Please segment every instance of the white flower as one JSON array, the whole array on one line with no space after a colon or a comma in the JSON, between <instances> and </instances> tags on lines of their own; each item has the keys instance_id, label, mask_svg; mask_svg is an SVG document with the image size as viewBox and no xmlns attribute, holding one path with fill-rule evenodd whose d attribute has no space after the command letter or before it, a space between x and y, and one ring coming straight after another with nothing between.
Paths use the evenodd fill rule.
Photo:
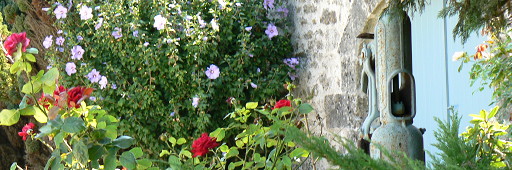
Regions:
<instances>
[{"instance_id":1,"label":"white flower","mask_svg":"<svg viewBox=\"0 0 512 170\"><path fill-rule=\"evenodd\" d=\"M85 6L82 6L80 10L80 14L81 20L87 20L92 18L93 17L92 12L92 8L88 7L84 5Z\"/></svg>"},{"instance_id":2,"label":"white flower","mask_svg":"<svg viewBox=\"0 0 512 170\"><path fill-rule=\"evenodd\" d=\"M219 30L219 26L216 21L215 19L212 19L210 23L213 29L215 30Z\"/></svg>"},{"instance_id":3,"label":"white flower","mask_svg":"<svg viewBox=\"0 0 512 170\"><path fill-rule=\"evenodd\" d=\"M65 40L62 36L58 37L56 39L56 44L62 46Z\"/></svg>"},{"instance_id":4,"label":"white flower","mask_svg":"<svg viewBox=\"0 0 512 170\"><path fill-rule=\"evenodd\" d=\"M265 32L269 38L269 39L273 39L271 38L278 35L278 31L276 26L272 24L268 24L268 26L266 30L265 31Z\"/></svg>"},{"instance_id":5,"label":"white flower","mask_svg":"<svg viewBox=\"0 0 512 170\"><path fill-rule=\"evenodd\" d=\"M101 27L103 22L103 18L99 18L96 25L95 26L95 30L97 30Z\"/></svg>"},{"instance_id":6,"label":"white flower","mask_svg":"<svg viewBox=\"0 0 512 170\"><path fill-rule=\"evenodd\" d=\"M54 14L55 14L57 19L66 18L68 10L66 9L68 8L66 8L61 5L59 5L56 9L55 7Z\"/></svg>"},{"instance_id":7,"label":"white flower","mask_svg":"<svg viewBox=\"0 0 512 170\"><path fill-rule=\"evenodd\" d=\"M43 46L47 49L52 46L53 42L53 36L51 35L47 36L46 36L44 41L43 42Z\"/></svg>"},{"instance_id":8,"label":"white flower","mask_svg":"<svg viewBox=\"0 0 512 170\"><path fill-rule=\"evenodd\" d=\"M70 76L75 73L77 72L75 63L71 62L69 62L66 64L66 68L65 70L68 75L69 76Z\"/></svg>"},{"instance_id":9,"label":"white flower","mask_svg":"<svg viewBox=\"0 0 512 170\"><path fill-rule=\"evenodd\" d=\"M196 96L197 97L193 97L192 100L192 105L194 108L198 108L197 107L199 103L200 98Z\"/></svg>"},{"instance_id":10,"label":"white flower","mask_svg":"<svg viewBox=\"0 0 512 170\"><path fill-rule=\"evenodd\" d=\"M464 52L455 52L452 57L452 61L457 61L458 60L464 56Z\"/></svg>"},{"instance_id":11,"label":"white flower","mask_svg":"<svg viewBox=\"0 0 512 170\"><path fill-rule=\"evenodd\" d=\"M101 76L101 78L99 82L100 86L100 89L104 89L106 86L108 82L106 77L105 76Z\"/></svg>"},{"instance_id":12,"label":"white flower","mask_svg":"<svg viewBox=\"0 0 512 170\"><path fill-rule=\"evenodd\" d=\"M122 29L117 27L115 27L113 32L112 33L112 37L113 35L115 39L118 39L122 37Z\"/></svg>"},{"instance_id":13,"label":"white flower","mask_svg":"<svg viewBox=\"0 0 512 170\"><path fill-rule=\"evenodd\" d=\"M155 21L153 26L158 30L164 29L166 24L167 24L167 19L161 16L162 15L158 15L154 17L154 19Z\"/></svg>"},{"instance_id":14,"label":"white flower","mask_svg":"<svg viewBox=\"0 0 512 170\"><path fill-rule=\"evenodd\" d=\"M46 11L45 12L50 10L50 8L42 8L42 11Z\"/></svg>"},{"instance_id":15,"label":"white flower","mask_svg":"<svg viewBox=\"0 0 512 170\"><path fill-rule=\"evenodd\" d=\"M251 82L250 84L252 88L257 88L258 86L254 83Z\"/></svg>"},{"instance_id":16,"label":"white flower","mask_svg":"<svg viewBox=\"0 0 512 170\"><path fill-rule=\"evenodd\" d=\"M252 27L245 27L246 32L247 31L251 31L252 29Z\"/></svg>"},{"instance_id":17,"label":"white flower","mask_svg":"<svg viewBox=\"0 0 512 170\"><path fill-rule=\"evenodd\" d=\"M77 60L83 59L82 58L82 57L85 51L84 50L80 45L75 45L77 46L74 46L72 50L71 49L72 54L71 58Z\"/></svg>"},{"instance_id":18,"label":"white flower","mask_svg":"<svg viewBox=\"0 0 512 170\"><path fill-rule=\"evenodd\" d=\"M211 63L210 67L208 67L206 71L205 72L205 73L209 79L214 79L218 78L220 74L220 70L216 65L212 64Z\"/></svg>"},{"instance_id":19,"label":"white flower","mask_svg":"<svg viewBox=\"0 0 512 170\"><path fill-rule=\"evenodd\" d=\"M149 44L149 42L145 42L143 45L147 47Z\"/></svg>"},{"instance_id":20,"label":"white flower","mask_svg":"<svg viewBox=\"0 0 512 170\"><path fill-rule=\"evenodd\" d=\"M87 75L88 79L92 82L90 83L95 83L100 81L101 76L97 70L95 69L94 69Z\"/></svg>"}]
</instances>

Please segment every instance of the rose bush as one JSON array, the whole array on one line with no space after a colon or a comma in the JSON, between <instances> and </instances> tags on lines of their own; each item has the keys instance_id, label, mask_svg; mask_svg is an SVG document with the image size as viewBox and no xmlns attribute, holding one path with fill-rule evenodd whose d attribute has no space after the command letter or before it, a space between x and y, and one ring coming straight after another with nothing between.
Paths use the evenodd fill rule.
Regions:
<instances>
[{"instance_id":1,"label":"rose bush","mask_svg":"<svg viewBox=\"0 0 512 170\"><path fill-rule=\"evenodd\" d=\"M287 92L281 88L284 83L295 78L298 59L291 56L292 50L290 39L288 14L285 4L279 1L251 1L247 0L233 1L216 0L212 1L143 1L135 0L117 1L111 0L101 1L77 0L73 1L57 0L52 2L47 12L56 18L55 26L60 30L55 35L48 35L43 43L47 48L46 54L51 66L66 74L60 83L68 87L84 85L99 89L90 95L110 113L121 119L120 131L137 137L137 141L154 156L165 147L164 143L152 140L167 132L174 136L188 138L227 125L231 121L223 121L224 115L233 107L226 100L233 97L242 102L253 100L261 101L279 99Z\"/></svg>"}]
</instances>

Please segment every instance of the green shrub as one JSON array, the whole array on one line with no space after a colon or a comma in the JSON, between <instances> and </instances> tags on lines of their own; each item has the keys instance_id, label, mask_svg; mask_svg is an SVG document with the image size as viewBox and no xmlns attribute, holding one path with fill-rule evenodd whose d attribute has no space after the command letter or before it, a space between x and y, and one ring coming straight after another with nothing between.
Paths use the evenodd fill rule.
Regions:
<instances>
[{"instance_id":1,"label":"green shrub","mask_svg":"<svg viewBox=\"0 0 512 170\"><path fill-rule=\"evenodd\" d=\"M63 76L64 86L71 87L81 83L98 89L93 95L96 99L108 112L121 118L120 130L136 138L154 156L165 146L156 139L162 134L166 132L176 137L189 137L227 125L228 121L223 120L223 116L230 111L230 105L225 101L232 97L243 102L250 100L263 101L269 98L278 98L286 93L283 84L293 76L296 62L285 64L284 60L290 57L292 50L284 8L276 2L273 9L266 9L262 1L241 1L237 2L217 0L173 1L158 0L154 1L136 0L117 1L113 0L90 1L80 0L71 2L58 0L63 5L55 4L47 11L58 18L55 24L63 32L52 37L54 44L49 49L47 55L53 67L57 67L64 75L67 62L76 64L76 73ZM103 86L83 78L89 74L94 68L104 77ZM214 65L221 69L218 78L209 79L205 72ZM79 46L84 50L81 60L72 60L72 49ZM265 32L273 24L277 27L278 36L270 38ZM65 18L54 13L58 7L68 9ZM81 16L80 11L92 10L92 16ZM62 45L55 45L59 36L66 40ZM163 26L158 24L161 16L168 21Z\"/></svg>"}]
</instances>

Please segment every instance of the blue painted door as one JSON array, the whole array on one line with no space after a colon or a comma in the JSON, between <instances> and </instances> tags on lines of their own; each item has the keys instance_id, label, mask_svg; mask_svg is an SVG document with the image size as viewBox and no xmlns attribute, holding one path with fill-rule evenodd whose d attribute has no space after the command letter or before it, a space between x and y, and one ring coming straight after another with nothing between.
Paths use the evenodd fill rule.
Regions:
<instances>
[{"instance_id":1,"label":"blue painted door","mask_svg":"<svg viewBox=\"0 0 512 170\"><path fill-rule=\"evenodd\" d=\"M488 89L478 92L479 84L475 83L474 87L470 87L469 72L471 65L465 65L460 73L457 70L461 61L452 61L452 55L458 51L466 51L471 54L475 52L475 47L484 41L486 37L480 37L474 33L463 46L459 39L454 40L452 30L457 21L455 17L446 19L437 17L438 13L443 7L443 1L436 0L430 3L422 14L415 14L411 16L412 24L413 73L416 81L416 97L417 113L414 119L414 125L419 128L427 128L424 137L424 146L426 151L433 153L439 152L432 144L437 143L433 133L438 127L434 117L446 120L450 114L447 107L453 106L458 110L459 115L463 116L459 131L463 132L468 125L471 119L468 115L472 113L477 113L482 109L487 109L491 108L490 104L492 91ZM427 162L432 159L427 154L426 159Z\"/></svg>"}]
</instances>

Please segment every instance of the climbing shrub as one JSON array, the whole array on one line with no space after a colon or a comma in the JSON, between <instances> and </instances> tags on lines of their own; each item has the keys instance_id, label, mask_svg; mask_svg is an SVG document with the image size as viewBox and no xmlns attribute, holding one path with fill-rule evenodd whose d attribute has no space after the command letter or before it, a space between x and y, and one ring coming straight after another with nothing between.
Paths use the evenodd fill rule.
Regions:
<instances>
[{"instance_id":1,"label":"climbing shrub","mask_svg":"<svg viewBox=\"0 0 512 170\"><path fill-rule=\"evenodd\" d=\"M228 124L231 120L223 120L225 114L230 112L230 105L226 100L234 98L242 102L279 98L286 93L282 84L295 78L295 70L299 61L291 55L292 50L287 19L288 11L279 1L256 1L246 0L232 1L215 0L211 1L201 0L190 1L176 0L171 1L157 0L153 1L135 0L118 1L112 0L86 0L68 1L53 1L47 11L56 18L55 26L60 30L54 35L48 35L43 44L48 51L47 55L52 67L57 67L63 74L62 84L70 87L81 83L97 89L92 95L92 99L103 106L110 113L121 119L119 130L134 137L146 148L148 153L156 155L165 145L157 140L160 135L166 132L175 137L189 138Z\"/></svg>"}]
</instances>

